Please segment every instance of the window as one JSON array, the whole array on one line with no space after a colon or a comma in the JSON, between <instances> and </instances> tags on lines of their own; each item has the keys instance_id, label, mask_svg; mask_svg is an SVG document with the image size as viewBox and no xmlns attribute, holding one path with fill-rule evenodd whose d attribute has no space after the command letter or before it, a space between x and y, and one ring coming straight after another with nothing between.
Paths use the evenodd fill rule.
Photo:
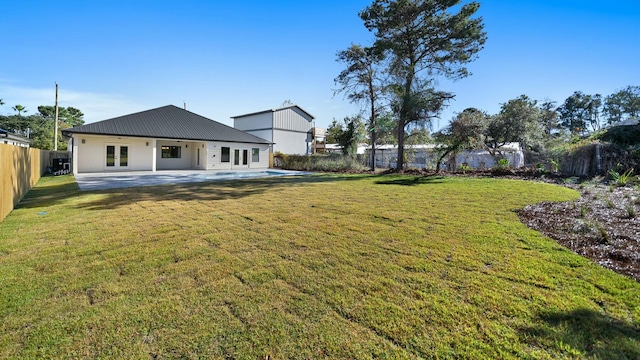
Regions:
<instances>
[{"instance_id":1,"label":"window","mask_svg":"<svg viewBox=\"0 0 640 360\"><path fill-rule=\"evenodd\" d=\"M252 148L252 162L255 163L259 162L259 151L261 151L257 148Z\"/></svg>"},{"instance_id":2,"label":"window","mask_svg":"<svg viewBox=\"0 0 640 360\"><path fill-rule=\"evenodd\" d=\"M161 149L161 157L164 158L181 158L181 146L162 146Z\"/></svg>"},{"instance_id":3,"label":"window","mask_svg":"<svg viewBox=\"0 0 640 360\"><path fill-rule=\"evenodd\" d=\"M230 148L228 147L222 147L221 150L221 162L230 162Z\"/></svg>"},{"instance_id":4,"label":"window","mask_svg":"<svg viewBox=\"0 0 640 360\"><path fill-rule=\"evenodd\" d=\"M248 163L248 150L244 149L243 152L243 157L242 161L243 165L247 165Z\"/></svg>"},{"instance_id":5,"label":"window","mask_svg":"<svg viewBox=\"0 0 640 360\"><path fill-rule=\"evenodd\" d=\"M240 151L239 149L235 149L234 152L234 165L239 165L240 163Z\"/></svg>"}]
</instances>

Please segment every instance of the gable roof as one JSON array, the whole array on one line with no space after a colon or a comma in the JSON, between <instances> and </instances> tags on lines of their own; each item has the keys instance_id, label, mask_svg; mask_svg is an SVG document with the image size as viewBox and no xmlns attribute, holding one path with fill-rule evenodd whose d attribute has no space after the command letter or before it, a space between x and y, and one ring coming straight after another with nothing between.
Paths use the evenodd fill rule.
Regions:
<instances>
[{"instance_id":1,"label":"gable roof","mask_svg":"<svg viewBox=\"0 0 640 360\"><path fill-rule=\"evenodd\" d=\"M71 128L64 131L63 134L87 134L157 138L233 142L270 144L269 141L199 115L172 105L166 106L114 118Z\"/></svg>"},{"instance_id":2,"label":"gable roof","mask_svg":"<svg viewBox=\"0 0 640 360\"><path fill-rule=\"evenodd\" d=\"M271 113L292 108L297 108L312 119L315 119L315 117L305 110L303 109L299 106L294 104L295 105L291 105L283 107L265 110L246 114L231 117L232 119L244 117L251 116L264 113L268 113L271 112Z\"/></svg>"}]
</instances>

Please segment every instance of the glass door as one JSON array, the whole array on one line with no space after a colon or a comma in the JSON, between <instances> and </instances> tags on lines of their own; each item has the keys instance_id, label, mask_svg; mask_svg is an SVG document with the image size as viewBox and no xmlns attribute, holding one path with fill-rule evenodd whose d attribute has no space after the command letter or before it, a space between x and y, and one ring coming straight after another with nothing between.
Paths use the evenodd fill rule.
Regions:
<instances>
[{"instance_id":1,"label":"glass door","mask_svg":"<svg viewBox=\"0 0 640 360\"><path fill-rule=\"evenodd\" d=\"M107 145L106 148L106 166L107 168L111 168L115 167L115 146L113 145Z\"/></svg>"},{"instance_id":2,"label":"glass door","mask_svg":"<svg viewBox=\"0 0 640 360\"><path fill-rule=\"evenodd\" d=\"M249 156L249 150L247 149L234 149L233 152L234 157L233 160L233 164L232 168L239 169L248 168Z\"/></svg>"},{"instance_id":3,"label":"glass door","mask_svg":"<svg viewBox=\"0 0 640 360\"><path fill-rule=\"evenodd\" d=\"M110 170L123 170L128 168L128 145L107 144L105 150L105 169Z\"/></svg>"}]
</instances>

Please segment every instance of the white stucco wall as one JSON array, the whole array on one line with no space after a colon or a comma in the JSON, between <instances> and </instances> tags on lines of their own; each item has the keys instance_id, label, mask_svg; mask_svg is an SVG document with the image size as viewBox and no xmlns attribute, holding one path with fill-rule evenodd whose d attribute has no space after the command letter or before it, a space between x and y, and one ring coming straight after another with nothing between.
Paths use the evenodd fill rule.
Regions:
<instances>
[{"instance_id":1,"label":"white stucco wall","mask_svg":"<svg viewBox=\"0 0 640 360\"><path fill-rule=\"evenodd\" d=\"M269 164L269 145L263 144L251 144L224 142L207 142L207 155L206 166L207 170L221 170L244 169L250 168L255 169L268 168ZM236 149L240 150L240 156L243 156L242 151L246 149L248 158L247 165L243 165L241 158L238 165L234 164L235 151ZM221 162L221 147L230 147L230 157L229 162ZM252 148L259 148L259 162L252 162Z\"/></svg>"},{"instance_id":2,"label":"white stucco wall","mask_svg":"<svg viewBox=\"0 0 640 360\"><path fill-rule=\"evenodd\" d=\"M156 170L181 170L192 169L191 165L192 163L192 151L195 146L192 142L178 141L157 140L156 157L157 160L156 165ZM162 158L162 146L181 146L181 158Z\"/></svg>"},{"instance_id":3,"label":"white stucco wall","mask_svg":"<svg viewBox=\"0 0 640 360\"><path fill-rule=\"evenodd\" d=\"M73 141L74 173L104 172L115 171L153 171L154 154L153 147L155 141L156 145L155 157L156 161L156 170L179 170L183 169L220 170L243 169L256 168L254 169L269 168L269 154L270 150L268 144L251 144L224 142L185 141L175 141L159 139L115 137L74 134ZM106 145L115 145L117 153L119 146L128 146L128 167L117 166L106 168ZM161 158L161 148L163 146L181 146L181 158ZM234 165L235 148L241 151L239 155L243 155L242 151L247 149L247 165L243 165L241 160L238 166ZM222 163L220 153L223 146L229 147L231 154L229 163ZM252 162L252 148L259 148L259 162ZM200 158L198 163L198 151ZM81 144L84 138L85 143Z\"/></svg>"},{"instance_id":4,"label":"white stucco wall","mask_svg":"<svg viewBox=\"0 0 640 360\"><path fill-rule=\"evenodd\" d=\"M143 171L152 170L153 145L151 140L138 138L116 137L111 137L90 135L74 134L74 172L79 173L113 171ZM123 146L128 146L128 166L124 167L116 166L107 168L106 163L106 145ZM85 144L81 143L84 138ZM118 161L115 162L118 166Z\"/></svg>"}]
</instances>

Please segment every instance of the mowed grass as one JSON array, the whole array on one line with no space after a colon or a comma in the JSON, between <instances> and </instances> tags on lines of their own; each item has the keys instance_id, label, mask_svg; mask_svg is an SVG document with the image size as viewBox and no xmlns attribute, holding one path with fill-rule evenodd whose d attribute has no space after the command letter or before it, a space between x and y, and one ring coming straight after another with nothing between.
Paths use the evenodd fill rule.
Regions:
<instances>
[{"instance_id":1,"label":"mowed grass","mask_svg":"<svg viewBox=\"0 0 640 360\"><path fill-rule=\"evenodd\" d=\"M640 359L640 284L589 262L520 223L514 210L534 202L575 200L579 193L558 186L513 180L395 176L320 175L297 178L283 178L152 187L80 193L72 177L44 178L0 225L0 358L234 358L241 359L348 358L359 359L380 358L554 358Z\"/></svg>"}]
</instances>

